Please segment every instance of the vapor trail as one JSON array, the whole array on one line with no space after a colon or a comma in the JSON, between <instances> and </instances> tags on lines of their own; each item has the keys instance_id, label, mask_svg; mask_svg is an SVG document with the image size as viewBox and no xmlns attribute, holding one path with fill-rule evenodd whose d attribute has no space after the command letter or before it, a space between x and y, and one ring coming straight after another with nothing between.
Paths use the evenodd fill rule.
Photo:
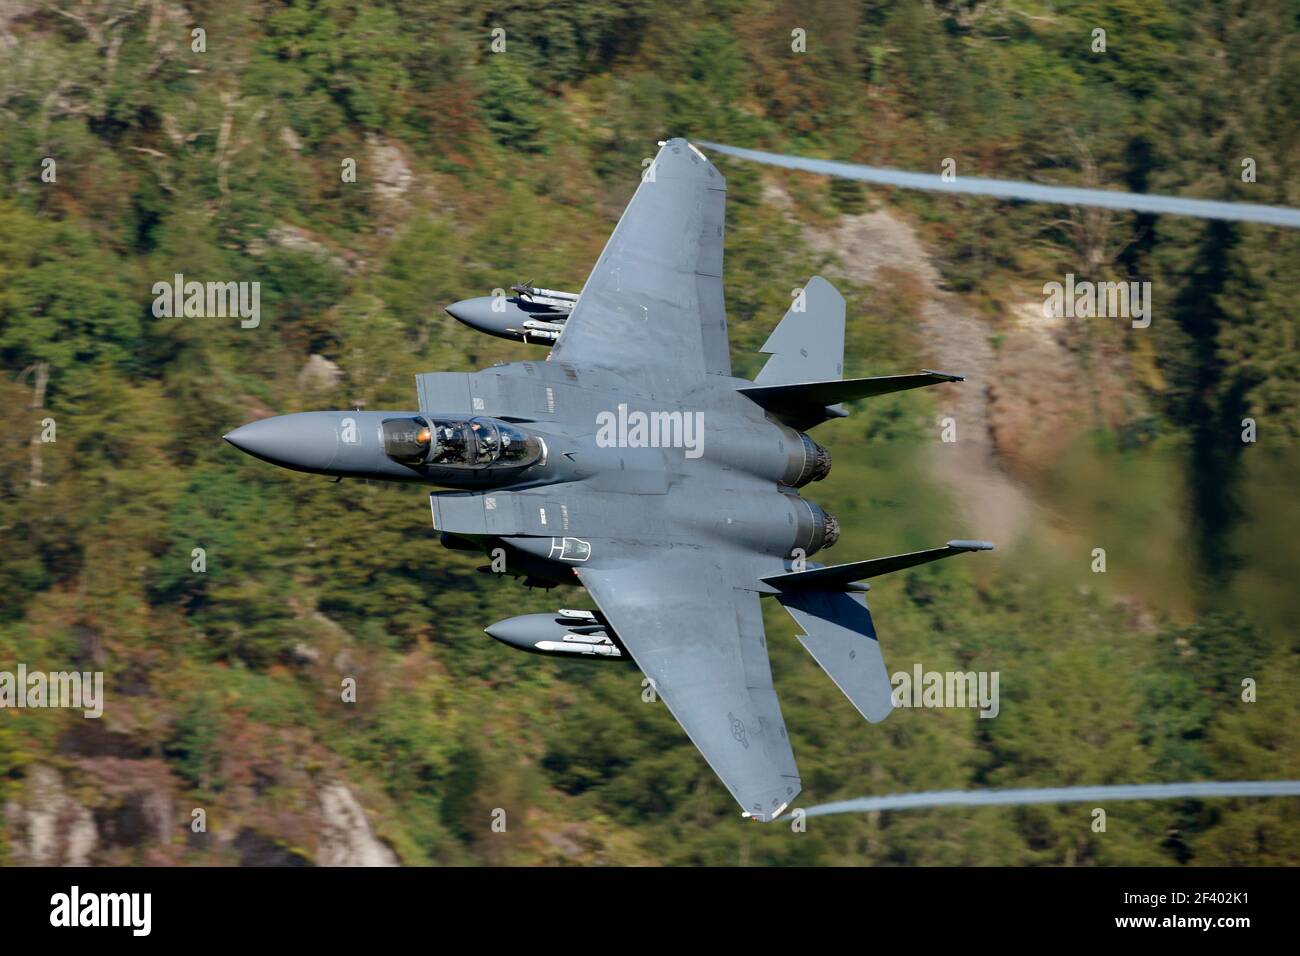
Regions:
<instances>
[{"instance_id":1,"label":"vapor trail","mask_svg":"<svg viewBox=\"0 0 1300 956\"><path fill-rule=\"evenodd\" d=\"M1300 780L1285 781L1195 782L1182 783L1038 788L985 791L935 791L860 798L817 805L803 810L808 817L830 814L952 806L1026 805L1125 800L1187 799L1209 797L1245 797L1300 796Z\"/></svg>"},{"instance_id":2,"label":"vapor trail","mask_svg":"<svg viewBox=\"0 0 1300 956\"><path fill-rule=\"evenodd\" d=\"M1142 212L1260 223L1300 229L1300 209L1286 207L1192 199L981 178L961 177L946 182L940 175L918 173L767 152L696 140L700 146L725 154L771 165L877 184L943 192L989 196L1006 199L1101 207Z\"/></svg>"}]
</instances>

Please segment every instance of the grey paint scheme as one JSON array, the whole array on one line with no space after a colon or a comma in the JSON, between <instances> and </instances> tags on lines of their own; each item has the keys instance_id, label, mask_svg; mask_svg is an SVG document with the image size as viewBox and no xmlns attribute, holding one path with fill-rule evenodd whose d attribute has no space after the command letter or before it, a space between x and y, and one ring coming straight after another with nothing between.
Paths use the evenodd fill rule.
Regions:
<instances>
[{"instance_id":1,"label":"grey paint scheme","mask_svg":"<svg viewBox=\"0 0 1300 956\"><path fill-rule=\"evenodd\" d=\"M725 179L682 138L664 143L599 258L548 359L501 365L473 373L431 373L417 376L418 412L311 412L257 421L225 436L235 446L278 465L314 473L423 482L449 488L429 495L433 522L448 547L506 551L508 572L535 584L580 583L595 601L601 625L641 670L748 817L774 820L800 792L800 778L773 685L760 607L761 595L775 595L803 628L805 646L865 717L880 721L890 710L888 677L859 579L885 566L846 566L850 570L818 580L796 549L811 553L831 535L827 517L794 488L815 476L811 459L820 449L799 431L843 413L828 402L955 379L936 373L842 383L844 301L829 283L815 277L807 287L804 312L790 311L764 347L772 355L756 383L731 376L722 288ZM542 444L542 458L525 466L458 468L427 461L400 463L385 455L383 421L418 414L426 421L475 418L510 424ZM601 447L597 415L634 412L701 413L703 441L699 458L680 447ZM531 626L563 634L555 618L494 624L497 636L519 647L528 643ZM979 542L955 542L920 561L960 553Z\"/></svg>"}]
</instances>

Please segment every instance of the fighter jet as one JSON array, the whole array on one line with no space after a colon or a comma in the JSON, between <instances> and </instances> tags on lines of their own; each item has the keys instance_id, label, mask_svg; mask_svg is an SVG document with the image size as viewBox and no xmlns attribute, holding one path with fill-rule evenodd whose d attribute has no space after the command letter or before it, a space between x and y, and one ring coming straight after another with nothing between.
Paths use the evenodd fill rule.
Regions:
<instances>
[{"instance_id":1,"label":"fighter jet","mask_svg":"<svg viewBox=\"0 0 1300 956\"><path fill-rule=\"evenodd\" d=\"M435 372L416 376L418 408L406 411L316 411L262 419L224 435L232 445L267 462L311 474L429 484L432 523L445 547L493 555L493 567L534 586L581 585L594 606L516 617L487 627L489 636L529 652L600 660L632 660L749 818L765 822L778 818L800 791L800 778L771 676L760 601L771 596L801 625L803 645L868 722L882 721L891 711L891 686L865 596L869 578L969 551L991 549L989 542L955 540L935 549L827 567L808 559L838 539L837 520L798 491L829 474L832 457L806 431L846 412L840 403L962 378L934 371L870 378L842 378L846 302L828 281L814 276L762 348L769 358L753 382L732 376L722 282L726 180L698 149L680 137L662 144L579 295L516 286L512 301L503 294L450 306L451 313L485 331L548 345L547 359L499 365L473 373ZM526 335L529 320L547 323L546 336Z\"/></svg>"}]
</instances>

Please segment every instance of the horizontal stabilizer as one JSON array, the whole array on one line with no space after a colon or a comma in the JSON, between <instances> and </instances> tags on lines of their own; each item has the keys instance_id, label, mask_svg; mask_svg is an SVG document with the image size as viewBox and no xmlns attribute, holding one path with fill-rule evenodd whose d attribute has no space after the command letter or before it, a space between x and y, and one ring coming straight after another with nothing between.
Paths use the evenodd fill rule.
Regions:
<instances>
[{"instance_id":1,"label":"horizontal stabilizer","mask_svg":"<svg viewBox=\"0 0 1300 956\"><path fill-rule=\"evenodd\" d=\"M765 409L788 421L793 427L804 428L820 423L832 417L843 417L842 410L830 407L842 402L942 383L965 381L963 376L927 370L920 373L841 380L815 381L776 385L757 384L738 388L740 392Z\"/></svg>"},{"instance_id":2,"label":"horizontal stabilizer","mask_svg":"<svg viewBox=\"0 0 1300 956\"><path fill-rule=\"evenodd\" d=\"M892 710L891 685L869 610L863 595L821 590L801 590L782 594L776 597L806 633L797 637L818 664L865 718L874 723L885 719Z\"/></svg>"},{"instance_id":3,"label":"horizontal stabilizer","mask_svg":"<svg viewBox=\"0 0 1300 956\"><path fill-rule=\"evenodd\" d=\"M993 550L993 543L985 541L951 540L945 547L833 566L815 568L764 577L763 581L783 592L809 589L842 590L854 582L901 570L954 555L972 551Z\"/></svg>"}]
</instances>

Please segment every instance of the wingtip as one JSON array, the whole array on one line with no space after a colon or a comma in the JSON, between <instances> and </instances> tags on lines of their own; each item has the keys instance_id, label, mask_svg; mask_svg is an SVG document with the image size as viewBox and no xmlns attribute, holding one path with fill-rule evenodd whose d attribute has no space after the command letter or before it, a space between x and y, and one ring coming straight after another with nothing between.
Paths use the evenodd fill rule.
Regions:
<instances>
[{"instance_id":1,"label":"wingtip","mask_svg":"<svg viewBox=\"0 0 1300 956\"><path fill-rule=\"evenodd\" d=\"M966 376L929 369L921 369L922 373L936 376L950 382L965 382Z\"/></svg>"},{"instance_id":2,"label":"wingtip","mask_svg":"<svg viewBox=\"0 0 1300 956\"><path fill-rule=\"evenodd\" d=\"M756 812L745 810L740 811L742 818L758 822L767 823L777 821L793 801L793 796L769 812Z\"/></svg>"},{"instance_id":3,"label":"wingtip","mask_svg":"<svg viewBox=\"0 0 1300 956\"><path fill-rule=\"evenodd\" d=\"M993 542L984 540L973 540L955 539L947 542L947 547L969 551L992 551L995 547Z\"/></svg>"}]
</instances>

